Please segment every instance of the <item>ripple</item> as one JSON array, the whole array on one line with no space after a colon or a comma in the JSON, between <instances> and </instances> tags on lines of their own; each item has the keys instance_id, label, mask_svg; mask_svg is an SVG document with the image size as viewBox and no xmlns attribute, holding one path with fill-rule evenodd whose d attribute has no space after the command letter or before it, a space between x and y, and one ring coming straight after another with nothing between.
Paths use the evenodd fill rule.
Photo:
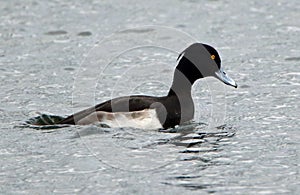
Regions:
<instances>
[{"instance_id":1,"label":"ripple","mask_svg":"<svg viewBox=\"0 0 300 195\"><path fill-rule=\"evenodd\" d=\"M287 61L300 61L300 57L289 57L284 59Z\"/></svg>"},{"instance_id":2,"label":"ripple","mask_svg":"<svg viewBox=\"0 0 300 195\"><path fill-rule=\"evenodd\" d=\"M50 36L58 35L62 35L67 34L67 31L61 30L56 30L54 31L49 31L44 34L48 35L52 35Z\"/></svg>"},{"instance_id":3,"label":"ripple","mask_svg":"<svg viewBox=\"0 0 300 195\"><path fill-rule=\"evenodd\" d=\"M92 34L92 33L88 31L84 31L77 34L79 36L91 36Z\"/></svg>"}]
</instances>

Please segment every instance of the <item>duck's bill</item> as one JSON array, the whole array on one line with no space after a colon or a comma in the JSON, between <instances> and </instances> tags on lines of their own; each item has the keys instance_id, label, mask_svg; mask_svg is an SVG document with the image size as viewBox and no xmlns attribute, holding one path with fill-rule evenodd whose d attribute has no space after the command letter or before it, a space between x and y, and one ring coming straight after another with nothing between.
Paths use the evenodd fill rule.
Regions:
<instances>
[{"instance_id":1,"label":"duck's bill","mask_svg":"<svg viewBox=\"0 0 300 195\"><path fill-rule=\"evenodd\" d=\"M216 77L227 85L237 88L237 86L236 82L227 75L225 71L221 68L221 69L216 72Z\"/></svg>"}]
</instances>

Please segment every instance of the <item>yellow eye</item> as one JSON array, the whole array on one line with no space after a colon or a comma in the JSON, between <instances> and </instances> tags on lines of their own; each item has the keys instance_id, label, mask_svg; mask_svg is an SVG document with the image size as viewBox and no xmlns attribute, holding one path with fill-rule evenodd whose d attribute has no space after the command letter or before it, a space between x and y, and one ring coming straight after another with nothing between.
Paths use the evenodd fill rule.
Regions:
<instances>
[{"instance_id":1,"label":"yellow eye","mask_svg":"<svg viewBox=\"0 0 300 195\"><path fill-rule=\"evenodd\" d=\"M215 59L215 55L211 55L211 59L214 60Z\"/></svg>"}]
</instances>

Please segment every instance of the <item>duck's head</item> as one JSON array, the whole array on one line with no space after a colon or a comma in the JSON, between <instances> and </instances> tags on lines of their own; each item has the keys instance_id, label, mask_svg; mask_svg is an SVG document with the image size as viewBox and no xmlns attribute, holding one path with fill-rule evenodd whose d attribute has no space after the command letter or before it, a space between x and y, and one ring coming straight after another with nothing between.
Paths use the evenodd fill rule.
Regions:
<instances>
[{"instance_id":1,"label":"duck's head","mask_svg":"<svg viewBox=\"0 0 300 195\"><path fill-rule=\"evenodd\" d=\"M211 76L216 78L228 85L237 88L237 85L234 80L229 77L223 69L221 65L221 59L217 51L212 47L206 44L198 43L194 43L187 48L179 55L178 60L178 66L175 68L178 70L187 77L187 78L192 84L198 79Z\"/></svg>"}]
</instances>

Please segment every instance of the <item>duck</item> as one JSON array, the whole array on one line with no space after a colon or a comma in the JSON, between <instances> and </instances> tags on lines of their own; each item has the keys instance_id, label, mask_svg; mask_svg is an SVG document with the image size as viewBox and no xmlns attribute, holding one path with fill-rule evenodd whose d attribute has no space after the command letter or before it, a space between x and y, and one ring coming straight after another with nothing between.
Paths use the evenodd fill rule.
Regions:
<instances>
[{"instance_id":1,"label":"duck","mask_svg":"<svg viewBox=\"0 0 300 195\"><path fill-rule=\"evenodd\" d=\"M100 123L106 124L110 127L131 127L145 129L150 129L154 128L163 129L173 128L192 120L195 112L194 103L192 96L192 85L198 80L207 77L214 77L229 86L237 88L236 82L228 76L221 65L221 59L216 49L207 44L201 43L193 43L181 52L177 59L177 65L174 71L173 81L167 94L159 97L144 95L134 95L114 98L68 116L59 121L55 124L68 125L86 125Z\"/></svg>"}]
</instances>

